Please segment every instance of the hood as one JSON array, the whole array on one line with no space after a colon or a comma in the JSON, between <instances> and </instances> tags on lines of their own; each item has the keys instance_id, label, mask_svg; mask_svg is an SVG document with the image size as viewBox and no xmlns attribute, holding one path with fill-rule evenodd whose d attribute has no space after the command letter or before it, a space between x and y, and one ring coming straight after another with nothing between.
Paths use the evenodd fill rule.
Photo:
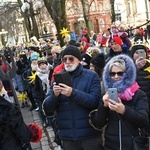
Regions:
<instances>
[{"instance_id":1,"label":"hood","mask_svg":"<svg viewBox=\"0 0 150 150\"><path fill-rule=\"evenodd\" d=\"M118 93L120 93L124 92L126 88L130 87L135 82L136 78L136 69L135 65L133 61L129 56L124 54L120 54L120 55L115 56L108 62L104 68L103 75L103 79L105 91L106 89L106 92L108 88L116 88L118 89ZM125 61L126 67L125 72L122 77L118 82L114 82L111 78L109 72L109 67L112 62L118 59L123 59Z\"/></svg>"}]
</instances>

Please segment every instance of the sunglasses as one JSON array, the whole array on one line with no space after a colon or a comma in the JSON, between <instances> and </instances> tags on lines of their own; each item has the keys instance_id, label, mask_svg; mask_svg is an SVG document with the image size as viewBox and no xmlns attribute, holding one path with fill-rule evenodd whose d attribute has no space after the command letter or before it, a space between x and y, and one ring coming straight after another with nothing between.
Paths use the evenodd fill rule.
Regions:
<instances>
[{"instance_id":1,"label":"sunglasses","mask_svg":"<svg viewBox=\"0 0 150 150\"><path fill-rule=\"evenodd\" d=\"M74 60L74 58L72 57L66 57L62 58L62 61L65 62L68 60L71 62L75 61Z\"/></svg>"},{"instance_id":2,"label":"sunglasses","mask_svg":"<svg viewBox=\"0 0 150 150\"><path fill-rule=\"evenodd\" d=\"M124 72L110 72L110 76L113 77L117 74L117 76L123 76Z\"/></svg>"}]
</instances>

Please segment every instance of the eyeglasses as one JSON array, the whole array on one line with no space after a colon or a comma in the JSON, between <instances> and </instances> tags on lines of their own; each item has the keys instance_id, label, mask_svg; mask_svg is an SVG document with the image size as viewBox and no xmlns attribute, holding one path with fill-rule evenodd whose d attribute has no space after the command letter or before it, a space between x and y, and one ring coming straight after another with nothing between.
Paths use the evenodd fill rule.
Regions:
<instances>
[{"instance_id":1,"label":"eyeglasses","mask_svg":"<svg viewBox=\"0 0 150 150\"><path fill-rule=\"evenodd\" d=\"M110 72L110 76L113 77L117 74L117 76L123 76L123 73L125 72Z\"/></svg>"},{"instance_id":2,"label":"eyeglasses","mask_svg":"<svg viewBox=\"0 0 150 150\"><path fill-rule=\"evenodd\" d=\"M71 62L75 61L74 60L74 58L72 57L66 57L62 58L62 61L65 62L68 60Z\"/></svg>"}]
</instances>

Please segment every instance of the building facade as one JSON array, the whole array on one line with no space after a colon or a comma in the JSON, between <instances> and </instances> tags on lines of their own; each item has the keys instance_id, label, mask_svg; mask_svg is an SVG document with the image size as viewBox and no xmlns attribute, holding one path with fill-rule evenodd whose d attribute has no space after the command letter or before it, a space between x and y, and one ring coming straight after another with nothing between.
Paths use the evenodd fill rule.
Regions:
<instances>
[{"instance_id":1,"label":"building facade","mask_svg":"<svg viewBox=\"0 0 150 150\"><path fill-rule=\"evenodd\" d=\"M87 15L89 19L90 29L94 31L95 33L104 32L109 28L111 24L110 13L110 5L109 0L97 0L89 1L91 0L86 0L84 1L85 7L85 11L86 17ZM70 30L72 31L76 31L74 32L79 33L81 29L82 28L86 27L85 22L83 15L84 14L83 9L81 2L81 0L71 1L73 0L68 0L66 3L66 9L68 20L69 26L70 24Z\"/></svg>"},{"instance_id":2,"label":"building facade","mask_svg":"<svg viewBox=\"0 0 150 150\"><path fill-rule=\"evenodd\" d=\"M122 25L126 28L128 28L128 26L132 26L134 27L139 26L146 23L150 18L150 1L148 0L115 0L115 12L116 22L113 23L117 25ZM110 0L85 0L86 15L89 17L90 26L90 30L92 30L96 33L108 31L106 30L111 27L111 7ZM76 32L76 33L80 32L80 31L82 27L86 27L85 22L83 15L83 10L81 2L83 0L78 0L74 1L70 0L67 0L66 5L66 10L68 18L68 22L71 30Z\"/></svg>"}]
</instances>

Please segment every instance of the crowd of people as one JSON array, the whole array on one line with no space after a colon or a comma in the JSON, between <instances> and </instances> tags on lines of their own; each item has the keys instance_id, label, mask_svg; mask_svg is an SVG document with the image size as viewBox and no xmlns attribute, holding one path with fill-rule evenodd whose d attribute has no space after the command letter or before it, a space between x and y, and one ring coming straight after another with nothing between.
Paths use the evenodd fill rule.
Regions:
<instances>
[{"instance_id":1,"label":"crowd of people","mask_svg":"<svg viewBox=\"0 0 150 150\"><path fill-rule=\"evenodd\" d=\"M150 84L150 73L149 69L150 65L149 40L144 37L146 33L140 28L136 29L131 39L128 32L121 26L112 25L107 33L100 33L96 34L92 30L89 34L87 28L83 28L80 35L75 38L68 34L64 39L65 45L61 47L58 40L55 41L32 38L30 46L25 45L10 47L6 47L0 57L1 72L9 76L8 72L12 71L12 64L10 50L13 52L13 57L15 64L14 74L7 79L1 79L0 88L0 108L1 114L4 113L4 107L8 111L9 119L11 119L12 123L9 123L9 130L16 138L14 144L11 140L10 144L15 148L17 139L22 139L22 143L29 143L32 136L28 130L28 126L24 123L19 110L13 105L14 101L14 92L11 85L13 84L15 91L18 95L22 95L21 104L20 108L29 107L29 111L38 111L44 128L51 125L55 134L55 142L64 150L133 150L134 144L134 137L138 137L142 135L145 137L150 136ZM3 135L4 127L8 122L6 118L7 113L4 115L0 115L0 134L2 139L6 135ZM56 82L55 75L65 73L69 73L69 77L65 79L72 83L68 84L61 78L60 83ZM117 89L117 100L111 99L108 91L110 88ZM5 141L0 139L0 146L7 150ZM147 150L147 141L142 144L144 148L139 150ZM18 117L22 119L18 122L24 126L16 124ZM16 116L15 124L11 118ZM28 134L25 136L21 135L23 132ZM14 135L14 129L16 133ZM17 131L23 131L20 133Z\"/></svg>"}]
</instances>

